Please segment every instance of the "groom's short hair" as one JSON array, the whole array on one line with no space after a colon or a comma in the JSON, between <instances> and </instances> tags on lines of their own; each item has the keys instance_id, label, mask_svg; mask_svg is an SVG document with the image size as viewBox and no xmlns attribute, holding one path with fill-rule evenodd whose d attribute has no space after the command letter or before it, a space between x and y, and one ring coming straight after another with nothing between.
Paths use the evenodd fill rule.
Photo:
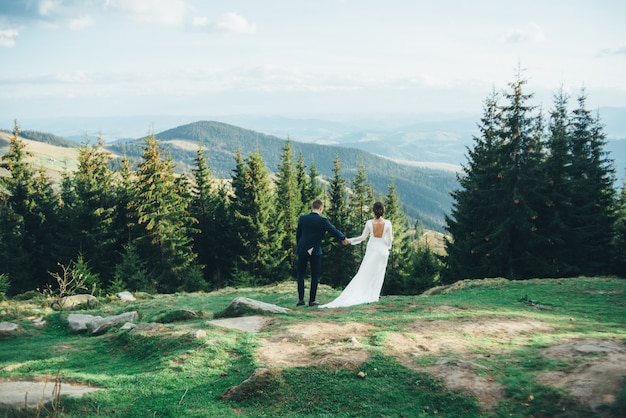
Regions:
<instances>
[{"instance_id":1,"label":"groom's short hair","mask_svg":"<svg viewBox=\"0 0 626 418\"><path fill-rule=\"evenodd\" d=\"M312 209L318 210L319 209L323 207L323 203L322 200L318 199L315 199L312 203Z\"/></svg>"}]
</instances>

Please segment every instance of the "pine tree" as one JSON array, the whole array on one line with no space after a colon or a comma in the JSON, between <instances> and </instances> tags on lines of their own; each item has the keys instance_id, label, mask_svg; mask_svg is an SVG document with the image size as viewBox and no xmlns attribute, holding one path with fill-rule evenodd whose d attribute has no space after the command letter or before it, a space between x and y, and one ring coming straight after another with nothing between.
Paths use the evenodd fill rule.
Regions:
<instances>
[{"instance_id":1,"label":"pine tree","mask_svg":"<svg viewBox=\"0 0 626 418\"><path fill-rule=\"evenodd\" d=\"M0 216L4 225L2 240L6 245L10 243L11 247L2 252L5 258L1 272L7 274L11 284L10 293L14 294L41 287L48 282L41 277L48 277L47 271L51 268L50 264L51 254L50 249L53 243L56 212L56 197L49 179L42 170L36 173L28 159L32 154L25 150L26 144L19 138L19 127L16 123L9 145L9 149L0 161L0 167L8 171L9 176L0 176L0 191L3 195Z\"/></svg>"},{"instance_id":2,"label":"pine tree","mask_svg":"<svg viewBox=\"0 0 626 418\"><path fill-rule=\"evenodd\" d=\"M295 252L296 243L295 234L299 216L302 211L302 207L301 190L298 186L299 174L302 175L302 171L297 171L292 160L293 158L290 138L284 145L278 170L276 181L276 216L277 230L283 238L280 249L282 253L279 257L285 259L284 267L281 272L281 276L291 275L295 275L295 265L296 261Z\"/></svg>"},{"instance_id":3,"label":"pine tree","mask_svg":"<svg viewBox=\"0 0 626 418\"><path fill-rule=\"evenodd\" d=\"M445 244L447 256L445 260L446 268L442 281L448 283L467 278L495 277L501 274L502 268L492 257L500 244L492 238L503 223L500 195L506 191L502 181L503 177L500 156L502 116L498 102L500 96L494 92L485 101L484 114L479 125L480 135L473 138L475 146L468 150L468 163L463 168L463 174L457 176L460 188L452 192L453 202L451 214L446 216L446 230L451 238L446 240Z\"/></svg>"},{"instance_id":4,"label":"pine tree","mask_svg":"<svg viewBox=\"0 0 626 418\"><path fill-rule=\"evenodd\" d=\"M388 261L383 289L383 294L406 294L407 283L414 279L410 274L410 262L413 251L413 243L415 235L408 231L408 219L406 215L402 210L400 201L395 183L395 179L391 179L388 185L388 190L384 199L385 213L384 217L392 223L394 237Z\"/></svg>"},{"instance_id":5,"label":"pine tree","mask_svg":"<svg viewBox=\"0 0 626 418\"><path fill-rule=\"evenodd\" d=\"M573 112L570 129L572 162L569 170L572 186L572 209L567 224L569 229L568 244L570 248L571 263L579 266L580 273L586 275L607 274L612 256L610 249L613 238L615 217L615 172L612 162L604 149L606 138L599 117L593 117L590 111L586 109L586 94L583 89L578 99L578 106Z\"/></svg>"},{"instance_id":6,"label":"pine tree","mask_svg":"<svg viewBox=\"0 0 626 418\"><path fill-rule=\"evenodd\" d=\"M194 251L198 256L197 262L204 268L204 276L207 283L211 284L210 270L210 266L214 264L214 260L218 257L217 245L221 244L214 241L215 236L214 223L215 216L214 212L215 208L214 200L213 181L212 174L207 161L202 144L200 144L195 161L195 166L192 171L194 176L194 186L192 189L192 195L191 214L198 222L197 227L199 232L194 239Z\"/></svg>"},{"instance_id":7,"label":"pine tree","mask_svg":"<svg viewBox=\"0 0 626 418\"><path fill-rule=\"evenodd\" d=\"M94 274L105 279L103 285L108 286L108 282L113 275L115 262L113 256L120 233L113 230L115 217L116 197L113 182L113 176L107 165L112 158L109 152L105 151L102 137L98 137L98 145L92 146L88 138L79 149L78 164L77 170L72 174L66 174L64 188L65 192L62 209L63 225L62 232L65 256L75 261L79 254L88 262Z\"/></svg>"},{"instance_id":8,"label":"pine tree","mask_svg":"<svg viewBox=\"0 0 626 418\"><path fill-rule=\"evenodd\" d=\"M16 213L9 202L10 197L4 189L0 189L0 275L4 275L9 282L14 281L18 283L26 283L31 279L27 276L23 276L25 271L23 267L28 265L28 254L24 252L22 247L23 233L23 217ZM16 291L17 286L8 289L10 294L11 290ZM19 290L26 290L21 288Z\"/></svg>"},{"instance_id":9,"label":"pine tree","mask_svg":"<svg viewBox=\"0 0 626 418\"><path fill-rule=\"evenodd\" d=\"M196 221L188 212L189 200L185 198L187 193L175 176L172 158L164 158L159 147L159 142L152 134L146 138L142 161L137 174L137 182L134 194L135 200L131 204L134 221L132 225L133 242L141 259L146 263L150 284L161 292L173 292L184 288L190 279L195 284L199 272L192 246L193 226Z\"/></svg>"},{"instance_id":10,"label":"pine tree","mask_svg":"<svg viewBox=\"0 0 626 418\"><path fill-rule=\"evenodd\" d=\"M274 199L272 195L269 173L260 153L258 151L251 154L245 161L240 159L237 163L236 174L233 178L233 192L235 196L233 203L233 212L236 224L237 238L242 246L237 263L237 269L240 273L247 273L256 282L251 284L265 284L282 279L274 275L277 269L284 261L284 253L279 251L283 238L283 233L275 229L276 225L272 222L275 217Z\"/></svg>"},{"instance_id":11,"label":"pine tree","mask_svg":"<svg viewBox=\"0 0 626 418\"><path fill-rule=\"evenodd\" d=\"M211 172L202 146L198 149L194 170L195 186L193 194L192 214L198 221L199 234L195 237L194 248L198 256L199 263L204 266L204 276L211 289L219 289L228 283L227 278L234 262L234 256L233 243L237 240L230 234L231 228L231 217L228 213L228 196L225 187L218 185Z\"/></svg>"},{"instance_id":12,"label":"pine tree","mask_svg":"<svg viewBox=\"0 0 626 418\"><path fill-rule=\"evenodd\" d=\"M329 284L333 287L342 287L346 285L352 277L355 272L352 268L352 264L346 256L346 249L338 242L334 239L327 239L324 248L324 275L322 276L321 283ZM346 180L341 173L341 164L338 154L334 160L333 177L330 182L329 193L329 202L325 206L324 212L331 223L337 228L345 233L343 230L348 223L347 196L347 184Z\"/></svg>"},{"instance_id":13,"label":"pine tree","mask_svg":"<svg viewBox=\"0 0 626 418\"><path fill-rule=\"evenodd\" d=\"M535 245L534 251L543 257L543 268L538 276L547 277L561 277L575 274L576 270L570 263L568 254L569 246L567 242L568 228L566 220L571 209L572 197L572 191L569 173L569 167L571 163L569 130L570 124L568 113L568 97L562 89L554 96L554 109L550 112L549 132L544 166L543 189L545 197L543 204L539 203L537 209L537 219L535 223L544 238Z\"/></svg>"},{"instance_id":14,"label":"pine tree","mask_svg":"<svg viewBox=\"0 0 626 418\"><path fill-rule=\"evenodd\" d=\"M137 179L135 173L132 172L130 162L126 156L122 156L120 170L118 174L117 179L114 183L116 199L115 217L113 223L113 229L117 234L115 251L118 255L118 262L122 261L123 254L127 253L131 240L132 211L131 208L133 202L139 200L134 196L135 188L134 186Z\"/></svg>"},{"instance_id":15,"label":"pine tree","mask_svg":"<svg viewBox=\"0 0 626 418\"><path fill-rule=\"evenodd\" d=\"M297 187L299 191L300 201L299 209L298 213L301 214L305 213L309 210L312 200L309 195L308 191L309 183L308 177L306 171L306 167L302 153L300 153L296 163L296 179Z\"/></svg>"},{"instance_id":16,"label":"pine tree","mask_svg":"<svg viewBox=\"0 0 626 418\"><path fill-rule=\"evenodd\" d=\"M502 250L491 256L499 257L504 268L499 275L513 279L533 277L534 255L529 247L534 241L535 226L533 222L536 216L535 205L537 200L534 194L536 190L536 173L542 153L542 147L537 130L536 118L531 113L536 107L527 104L534 94L525 94L523 90L527 82L519 73L515 81L509 84L511 92L504 94L509 103L503 107L502 144L502 160L501 165L504 187L503 194L497 198L501 200L503 212L500 217L503 221L503 229L493 237L502 244Z\"/></svg>"},{"instance_id":17,"label":"pine tree","mask_svg":"<svg viewBox=\"0 0 626 418\"><path fill-rule=\"evenodd\" d=\"M222 184L218 188L215 196L214 219L215 235L214 244L218 246L221 242L221 247L213 249L218 257L214 258L214 262L210 267L211 280L210 282L214 288L219 289L229 285L236 285L232 272L234 271L238 257L239 242L236 235L232 232L237 230L233 213L230 199L232 195L228 189L226 184Z\"/></svg>"},{"instance_id":18,"label":"pine tree","mask_svg":"<svg viewBox=\"0 0 626 418\"><path fill-rule=\"evenodd\" d=\"M626 178L622 183L621 191L617 205L615 228L615 239L613 247L614 249L613 272L621 277L626 277Z\"/></svg>"},{"instance_id":19,"label":"pine tree","mask_svg":"<svg viewBox=\"0 0 626 418\"><path fill-rule=\"evenodd\" d=\"M344 232L349 236L353 236L360 235L367 220L371 218L372 214L371 209L374 202L370 198L369 192L372 187L368 184L368 180L362 163L359 163L357 172L353 178L349 203L349 223ZM359 246L359 258L363 258L364 250L363 246Z\"/></svg>"},{"instance_id":20,"label":"pine tree","mask_svg":"<svg viewBox=\"0 0 626 418\"><path fill-rule=\"evenodd\" d=\"M308 187L305 194L307 198L303 202L304 207L304 211L308 211L310 209L312 201L316 199L323 199L326 191L322 184L320 180L320 174L314 162L311 163L309 171L309 176Z\"/></svg>"}]
</instances>

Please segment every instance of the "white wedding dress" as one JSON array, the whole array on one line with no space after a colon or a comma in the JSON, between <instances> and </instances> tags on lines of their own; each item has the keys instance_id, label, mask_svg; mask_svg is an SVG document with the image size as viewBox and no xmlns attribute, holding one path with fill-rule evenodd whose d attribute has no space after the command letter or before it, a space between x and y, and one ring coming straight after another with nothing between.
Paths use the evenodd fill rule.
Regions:
<instances>
[{"instance_id":1,"label":"white wedding dress","mask_svg":"<svg viewBox=\"0 0 626 418\"><path fill-rule=\"evenodd\" d=\"M361 236L348 239L351 244L355 245L360 243L369 237L367 244L366 252L358 271L340 295L336 299L329 303L319 306L319 308L332 308L343 307L374 302L378 302L383 283L388 259L393 239L392 225L389 220L384 220L382 234L378 233L379 237L375 236L373 220L368 220Z\"/></svg>"}]
</instances>

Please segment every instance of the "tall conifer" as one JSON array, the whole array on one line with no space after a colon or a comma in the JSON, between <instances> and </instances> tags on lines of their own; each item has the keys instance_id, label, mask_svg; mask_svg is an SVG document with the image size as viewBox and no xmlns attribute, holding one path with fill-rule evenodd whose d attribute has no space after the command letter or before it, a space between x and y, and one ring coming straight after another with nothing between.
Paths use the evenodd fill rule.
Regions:
<instances>
[{"instance_id":1,"label":"tall conifer","mask_svg":"<svg viewBox=\"0 0 626 418\"><path fill-rule=\"evenodd\" d=\"M324 248L324 264L323 273L321 281L334 287L346 286L352 276L355 272L351 270L352 264L346 257L346 249L334 238L327 239ZM348 225L347 192L347 180L341 175L341 164L338 154L334 161L333 176L330 182L328 202L325 202L325 206L324 213L332 224L344 233L343 229Z\"/></svg>"},{"instance_id":2,"label":"tall conifer","mask_svg":"<svg viewBox=\"0 0 626 418\"><path fill-rule=\"evenodd\" d=\"M3 195L1 213L2 221L6 226L2 232L13 235L0 237L4 241L13 245L3 254L7 259L0 272L8 274L11 285L9 292L13 294L40 287L48 282L48 270L52 269L51 260L54 231L56 204L56 197L49 179L41 169L37 174L28 158L33 155L26 150L26 145L19 136L19 126L15 123L14 131L9 144L9 151L0 159L0 167L8 171L9 176L0 176L0 191Z\"/></svg>"},{"instance_id":3,"label":"tall conifer","mask_svg":"<svg viewBox=\"0 0 626 418\"><path fill-rule=\"evenodd\" d=\"M115 217L116 199L112 173L107 166L112 157L104 148L103 138L99 136L97 145L93 147L88 137L79 149L77 170L70 174L66 174L62 209L63 223L62 233L65 253L71 260L76 261L80 255L84 261L91 269L93 273L101 277L104 281L102 285L107 286L113 275L115 263L113 256L120 233L113 230Z\"/></svg>"},{"instance_id":4,"label":"tall conifer","mask_svg":"<svg viewBox=\"0 0 626 418\"><path fill-rule=\"evenodd\" d=\"M188 212L189 200L185 198L186 192L174 173L173 159L164 157L159 147L159 141L152 135L146 137L142 161L137 174L136 190L134 194L135 200L130 204L134 215L133 234L139 256L146 262L149 278L156 290L163 292L173 292L184 288L189 278L197 279L198 270L192 246L193 226L196 221Z\"/></svg>"},{"instance_id":5,"label":"tall conifer","mask_svg":"<svg viewBox=\"0 0 626 418\"><path fill-rule=\"evenodd\" d=\"M478 127L480 135L474 137L474 147L468 150L468 163L463 168L463 173L457 177L461 188L452 192L453 202L451 214L446 216L446 228L450 239L446 239L446 271L442 281L447 283L466 278L494 277L500 274L502 270L492 257L500 244L492 238L499 225L497 215L502 219L500 194L505 192L500 156L502 117L498 102L500 96L494 92L486 100L484 106L484 114Z\"/></svg>"},{"instance_id":6,"label":"tall conifer","mask_svg":"<svg viewBox=\"0 0 626 418\"><path fill-rule=\"evenodd\" d=\"M282 269L281 275L285 276L290 274L295 276L295 249L296 245L295 234L298 218L302 211L302 207L301 190L298 186L298 181L302 175L302 171L296 171L296 167L293 162L293 158L291 140L288 139L283 148L276 178L276 215L275 220L277 224L277 229L282 237L281 249L278 249L284 253L280 257L285 259L284 268Z\"/></svg>"},{"instance_id":7,"label":"tall conifer","mask_svg":"<svg viewBox=\"0 0 626 418\"><path fill-rule=\"evenodd\" d=\"M279 266L284 262L284 253L279 250L283 237L283 232L275 229L274 219L275 215L274 197L272 193L269 173L260 153L256 150L245 160L239 160L233 179L233 192L235 196L232 207L236 223L237 237L241 244L241 250L237 264L237 268L240 273L246 273L258 284L265 284L279 280L274 274Z\"/></svg>"},{"instance_id":8,"label":"tall conifer","mask_svg":"<svg viewBox=\"0 0 626 418\"><path fill-rule=\"evenodd\" d=\"M613 238L615 215L615 170L606 150L605 151L606 139L599 117L594 117L586 107L586 94L583 89L578 98L578 107L572 112L570 129L572 161L569 172L573 189L571 215L567 221L569 230L568 243L570 248L571 262L577 264L583 275L608 274L612 255L610 250Z\"/></svg>"},{"instance_id":9,"label":"tall conifer","mask_svg":"<svg viewBox=\"0 0 626 418\"><path fill-rule=\"evenodd\" d=\"M395 179L391 179L388 185L388 190L384 199L385 213L384 217L392 223L392 228L394 237L388 261L383 289L383 294L403 294L406 287L406 282L412 279L408 274L410 265L411 254L413 251L412 245L415 236L408 231L408 220L406 214L403 212L395 183Z\"/></svg>"},{"instance_id":10,"label":"tall conifer","mask_svg":"<svg viewBox=\"0 0 626 418\"><path fill-rule=\"evenodd\" d=\"M541 271L536 275L546 277L560 277L574 274L575 270L568 255L570 245L567 241L568 229L566 222L568 214L572 207L572 191L569 173L571 161L570 146L568 104L568 95L561 89L554 97L554 107L550 114L548 130L547 149L544 166L543 187L545 198L543 202L539 202L537 209L537 219L535 223L539 229L543 239L537 243L534 250L537 254L541 254L543 259Z\"/></svg>"}]
</instances>

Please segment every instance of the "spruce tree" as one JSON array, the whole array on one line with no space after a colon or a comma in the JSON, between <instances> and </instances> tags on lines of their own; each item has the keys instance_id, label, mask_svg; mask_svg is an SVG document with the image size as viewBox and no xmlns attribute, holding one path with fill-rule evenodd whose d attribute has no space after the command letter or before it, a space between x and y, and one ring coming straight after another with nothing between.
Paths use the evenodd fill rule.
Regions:
<instances>
[{"instance_id":1,"label":"spruce tree","mask_svg":"<svg viewBox=\"0 0 626 418\"><path fill-rule=\"evenodd\" d=\"M4 189L0 189L0 275L4 275L10 282L14 281L17 283L27 283L30 279L28 276L24 275L25 271L24 266L28 265L29 255L23 251L22 245L23 237L23 217L16 213L9 202L10 197ZM13 286L8 289L9 294L18 290L18 286Z\"/></svg>"},{"instance_id":2,"label":"spruce tree","mask_svg":"<svg viewBox=\"0 0 626 418\"><path fill-rule=\"evenodd\" d=\"M478 127L480 134L474 137L474 147L468 150L468 162L463 168L463 173L457 176L460 188L452 192L453 204L450 215L446 215L446 229L450 238L446 238L446 269L442 278L443 283L449 283L466 278L474 278L495 277L501 274L503 266L495 262L496 258L492 257L500 244L497 240L492 239L496 232L503 231L502 206L500 195L506 193L500 159L502 116L498 102L499 95L493 92L485 101L484 114Z\"/></svg>"},{"instance_id":3,"label":"spruce tree","mask_svg":"<svg viewBox=\"0 0 626 418\"><path fill-rule=\"evenodd\" d=\"M236 175L233 179L233 192L235 196L233 203L233 212L236 224L237 238L242 246L236 266L239 273L247 273L255 282L247 284L265 284L280 280L275 274L278 268L284 261L284 252L279 251L283 238L283 232L276 230L274 198L272 194L269 172L260 153L256 151L245 160L237 161Z\"/></svg>"},{"instance_id":4,"label":"spruce tree","mask_svg":"<svg viewBox=\"0 0 626 418\"><path fill-rule=\"evenodd\" d=\"M198 256L199 263L203 266L204 277L211 289L219 289L230 283L228 279L234 262L234 246L237 241L231 233L232 227L232 218L228 212L228 193L224 184L220 185L211 172L204 150L201 145L197 152L194 171L195 185L193 192L192 214L198 221L197 227L199 232L194 241L194 248Z\"/></svg>"},{"instance_id":5,"label":"spruce tree","mask_svg":"<svg viewBox=\"0 0 626 418\"><path fill-rule=\"evenodd\" d=\"M570 263L578 265L581 274L587 275L608 274L612 256L611 245L613 240L615 215L615 170L612 162L608 157L608 152L604 150L606 139L599 117L594 117L586 107L586 94L583 89L578 98L578 107L572 112L570 129L572 161L569 172L572 188L572 211L567 222L570 233L567 240L570 248Z\"/></svg>"},{"instance_id":6,"label":"spruce tree","mask_svg":"<svg viewBox=\"0 0 626 418\"><path fill-rule=\"evenodd\" d=\"M326 239L324 247L324 266L321 282L336 287L343 287L349 282L355 272L352 268L354 264L345 256L349 248L345 248L338 242L334 239ZM347 226L349 217L347 206L347 182L341 173L341 164L338 154L334 161L333 176L330 182L329 191L329 201L325 205L324 213L332 224L344 233L343 229Z\"/></svg>"},{"instance_id":7,"label":"spruce tree","mask_svg":"<svg viewBox=\"0 0 626 418\"><path fill-rule=\"evenodd\" d=\"M369 193L371 188L366 175L363 164L359 162L358 169L352 181L351 192L349 200L349 223L344 232L349 236L353 236L360 235L362 231L366 221L372 217L372 213L371 209L374 202L373 202ZM363 258L364 250L363 246L359 246L359 258Z\"/></svg>"},{"instance_id":8,"label":"spruce tree","mask_svg":"<svg viewBox=\"0 0 626 418\"><path fill-rule=\"evenodd\" d=\"M303 181L299 177L303 174L302 170L297 171L293 161L292 146L289 138L283 148L276 178L276 227L283 239L279 250L283 253L279 257L285 259L284 268L280 269L281 276L291 275L295 275L295 264L296 262L295 251L296 244L295 235L299 216L302 211L302 206L301 189L299 188L298 180Z\"/></svg>"},{"instance_id":9,"label":"spruce tree","mask_svg":"<svg viewBox=\"0 0 626 418\"><path fill-rule=\"evenodd\" d=\"M215 263L215 259L219 258L219 247L222 243L216 242L215 225L214 180L201 144L200 143L195 161L195 165L192 171L194 178L194 186L192 189L192 203L190 209L191 215L198 221L197 225L198 233L194 238L194 251L198 256L197 261L203 267L205 279L207 283L211 284L211 268Z\"/></svg>"},{"instance_id":10,"label":"spruce tree","mask_svg":"<svg viewBox=\"0 0 626 418\"><path fill-rule=\"evenodd\" d=\"M306 171L306 167L302 153L300 153L297 160L296 165L296 180L298 191L300 197L299 214L305 213L310 209L310 205L313 199L311 200L308 192L309 182L308 177Z\"/></svg>"},{"instance_id":11,"label":"spruce tree","mask_svg":"<svg viewBox=\"0 0 626 418\"><path fill-rule=\"evenodd\" d=\"M503 267L499 275L513 279L533 277L534 255L530 247L534 241L535 226L533 222L536 217L535 205L537 201L535 194L537 182L536 175L542 153L541 137L537 130L536 118L532 114L535 107L526 103L534 96L523 91L527 81L518 73L517 79L508 85L512 90L504 95L508 103L502 109L503 113L501 157L501 169L504 187L501 195L497 197L502 202L502 210L498 218L502 220L502 229L492 237L502 246L492 257L497 257Z\"/></svg>"},{"instance_id":12,"label":"spruce tree","mask_svg":"<svg viewBox=\"0 0 626 418\"><path fill-rule=\"evenodd\" d=\"M622 184L621 192L617 204L615 228L615 239L613 247L614 249L613 272L619 276L626 278L626 177Z\"/></svg>"},{"instance_id":13,"label":"spruce tree","mask_svg":"<svg viewBox=\"0 0 626 418\"><path fill-rule=\"evenodd\" d=\"M25 150L26 145L19 136L19 127L16 122L9 146L9 151L0 159L0 167L8 171L9 176L0 176L0 191L3 195L0 219L5 225L3 231L2 241L12 246L4 251L5 262L0 273L7 273L11 286L9 293L13 294L35 289L48 283L48 271L51 267L52 252L50 250L53 244L56 212L56 197L50 180L41 169L37 174L28 159L32 154Z\"/></svg>"},{"instance_id":14,"label":"spruce tree","mask_svg":"<svg viewBox=\"0 0 626 418\"><path fill-rule=\"evenodd\" d=\"M308 187L305 194L307 199L303 201L304 209L302 209L306 212L310 209L312 201L319 198L323 200L326 191L320 178L321 176L313 160L310 165L309 172Z\"/></svg>"},{"instance_id":15,"label":"spruce tree","mask_svg":"<svg viewBox=\"0 0 626 418\"><path fill-rule=\"evenodd\" d=\"M64 241L64 253L72 260L76 260L79 255L87 262L95 275L103 278L104 282L98 284L106 286L113 277L115 262L113 256L120 233L113 230L115 217L116 198L112 172L108 169L108 164L112 157L104 148L102 137L99 136L97 146L92 146L88 138L79 149L78 163L77 170L71 174L66 174L62 210L63 223L62 234Z\"/></svg>"},{"instance_id":16,"label":"spruce tree","mask_svg":"<svg viewBox=\"0 0 626 418\"><path fill-rule=\"evenodd\" d=\"M134 195L135 189L135 184L137 179L136 174L132 171L129 159L124 155L121 160L120 170L114 183L116 199L115 217L113 223L113 229L118 235L116 239L116 250L118 262L122 262L122 255L126 253L131 241L132 209L131 211L132 202L137 201Z\"/></svg>"},{"instance_id":17,"label":"spruce tree","mask_svg":"<svg viewBox=\"0 0 626 418\"><path fill-rule=\"evenodd\" d=\"M567 239L569 231L566 222L568 214L572 207L572 192L569 169L571 163L569 125L568 96L562 89L554 97L554 107L550 114L546 156L544 166L543 189L545 197L543 204L538 204L537 211L537 219L535 223L541 232L543 240L537 242L533 251L542 256L542 269L537 275L543 277L561 277L575 274L576 268L571 264Z\"/></svg>"},{"instance_id":18,"label":"spruce tree","mask_svg":"<svg viewBox=\"0 0 626 418\"><path fill-rule=\"evenodd\" d=\"M400 201L395 183L395 179L391 179L388 185L388 190L384 199L385 213L384 217L392 223L393 237L392 247L389 256L382 293L387 295L392 294L405 294L407 283L413 279L409 273L410 262L413 249L414 234L408 232L408 220L406 215L402 210Z\"/></svg>"},{"instance_id":19,"label":"spruce tree","mask_svg":"<svg viewBox=\"0 0 626 418\"><path fill-rule=\"evenodd\" d=\"M146 138L142 160L137 175L137 181L134 194L135 201L130 204L133 215L132 233L133 239L132 243L136 246L138 254L148 269L148 278L152 286L160 292L170 293L185 288L189 280L197 284L198 272L192 240L195 220L188 212L189 200L185 198L186 192L174 173L173 159L164 157L159 147L159 142L152 134Z\"/></svg>"},{"instance_id":20,"label":"spruce tree","mask_svg":"<svg viewBox=\"0 0 626 418\"><path fill-rule=\"evenodd\" d=\"M215 237L214 244L218 246L221 242L221 248L214 248L218 258L214 258L214 262L210 267L211 280L210 282L214 288L219 289L231 285L237 284L233 277L232 271L234 271L238 257L239 242L236 235L232 232L237 230L236 223L231 206L231 194L227 184L224 183L218 186L214 202L214 217Z\"/></svg>"}]
</instances>

